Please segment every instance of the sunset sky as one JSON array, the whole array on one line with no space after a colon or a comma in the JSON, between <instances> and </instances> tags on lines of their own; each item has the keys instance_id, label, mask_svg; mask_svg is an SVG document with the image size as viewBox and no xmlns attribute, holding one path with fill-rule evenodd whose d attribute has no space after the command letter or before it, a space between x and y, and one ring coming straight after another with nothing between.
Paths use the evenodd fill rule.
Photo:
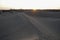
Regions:
<instances>
[{"instance_id":1,"label":"sunset sky","mask_svg":"<svg viewBox=\"0 0 60 40\"><path fill-rule=\"evenodd\" d=\"M15 9L22 9L20 8L25 9L60 9L60 0L0 0L0 9L12 9L10 8Z\"/></svg>"}]
</instances>

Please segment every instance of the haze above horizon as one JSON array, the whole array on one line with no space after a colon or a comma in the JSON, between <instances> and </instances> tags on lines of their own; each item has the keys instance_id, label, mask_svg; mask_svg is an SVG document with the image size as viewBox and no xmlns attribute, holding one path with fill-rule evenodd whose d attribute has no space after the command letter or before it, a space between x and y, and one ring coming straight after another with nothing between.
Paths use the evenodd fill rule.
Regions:
<instances>
[{"instance_id":1,"label":"haze above horizon","mask_svg":"<svg viewBox=\"0 0 60 40\"><path fill-rule=\"evenodd\" d=\"M60 0L0 0L0 9L60 9Z\"/></svg>"}]
</instances>

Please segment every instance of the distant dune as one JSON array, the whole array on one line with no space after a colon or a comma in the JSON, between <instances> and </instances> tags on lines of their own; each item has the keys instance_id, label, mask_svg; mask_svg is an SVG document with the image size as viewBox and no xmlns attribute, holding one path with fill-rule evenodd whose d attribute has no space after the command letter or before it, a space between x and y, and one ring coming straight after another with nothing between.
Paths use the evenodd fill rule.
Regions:
<instances>
[{"instance_id":1,"label":"distant dune","mask_svg":"<svg viewBox=\"0 0 60 40\"><path fill-rule=\"evenodd\" d=\"M23 12L27 14L32 16L33 14L33 16L42 17L51 17L54 18L52 17L59 18L60 18L60 10L55 9L57 10L52 9L54 10L49 9L41 10L39 9L34 12L33 13L33 9L11 9L9 10L0 10L0 15L2 11L3 12Z\"/></svg>"}]
</instances>

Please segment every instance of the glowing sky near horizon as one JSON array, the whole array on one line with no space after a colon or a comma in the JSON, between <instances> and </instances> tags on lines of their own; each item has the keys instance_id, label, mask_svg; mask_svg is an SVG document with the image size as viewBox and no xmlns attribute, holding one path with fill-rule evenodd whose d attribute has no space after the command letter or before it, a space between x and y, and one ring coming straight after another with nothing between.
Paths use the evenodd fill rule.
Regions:
<instances>
[{"instance_id":1,"label":"glowing sky near horizon","mask_svg":"<svg viewBox=\"0 0 60 40\"><path fill-rule=\"evenodd\" d=\"M26 9L60 9L60 0L0 0L0 9L11 9L9 8L16 9L21 9L19 8Z\"/></svg>"}]
</instances>

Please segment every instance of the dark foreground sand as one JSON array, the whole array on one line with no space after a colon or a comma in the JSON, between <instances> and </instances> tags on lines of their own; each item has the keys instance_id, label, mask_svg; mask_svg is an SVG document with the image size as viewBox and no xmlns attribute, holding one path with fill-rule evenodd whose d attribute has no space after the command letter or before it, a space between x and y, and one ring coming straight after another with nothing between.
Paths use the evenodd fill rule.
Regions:
<instances>
[{"instance_id":1,"label":"dark foreground sand","mask_svg":"<svg viewBox=\"0 0 60 40\"><path fill-rule=\"evenodd\" d=\"M6 13L7 12L3 13L0 15L0 40L59 40L60 38L60 18L53 18L51 17L52 18L48 17L44 17L32 16L25 14L27 13L14 12L10 13L8 12Z\"/></svg>"}]
</instances>

